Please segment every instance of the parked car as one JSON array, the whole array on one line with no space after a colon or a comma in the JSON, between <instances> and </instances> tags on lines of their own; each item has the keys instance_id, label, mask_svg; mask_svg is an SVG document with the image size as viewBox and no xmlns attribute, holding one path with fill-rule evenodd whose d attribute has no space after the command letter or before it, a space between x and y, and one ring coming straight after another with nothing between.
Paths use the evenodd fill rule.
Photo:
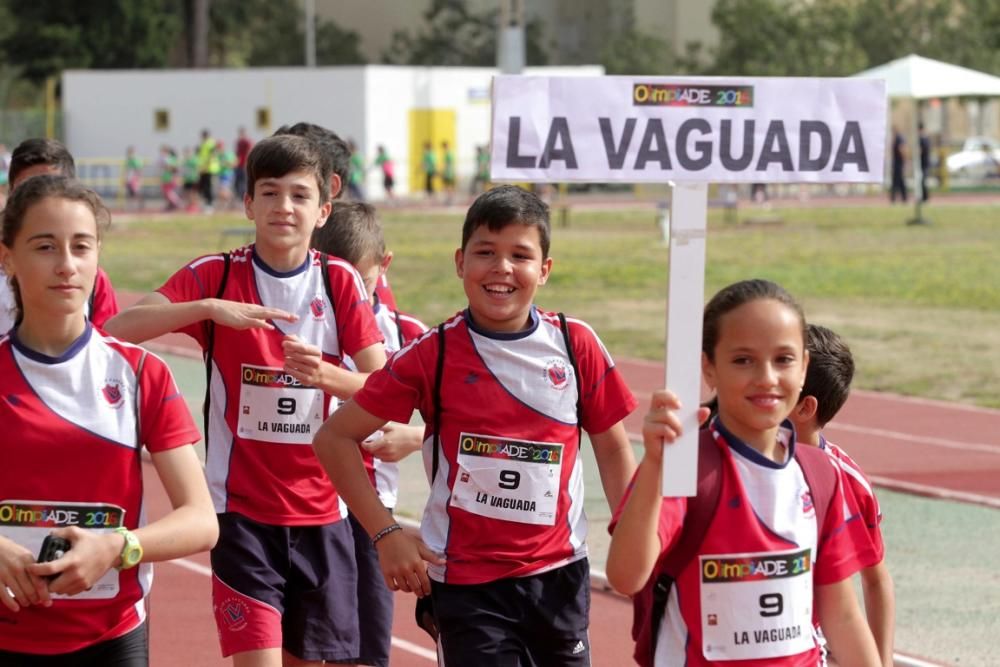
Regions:
<instances>
[{"instance_id":1,"label":"parked car","mask_svg":"<svg viewBox=\"0 0 1000 667\"><path fill-rule=\"evenodd\" d=\"M956 177L977 178L1000 177L1000 142L990 137L971 137L966 139L961 150L951 155L946 158L946 165L949 175Z\"/></svg>"}]
</instances>

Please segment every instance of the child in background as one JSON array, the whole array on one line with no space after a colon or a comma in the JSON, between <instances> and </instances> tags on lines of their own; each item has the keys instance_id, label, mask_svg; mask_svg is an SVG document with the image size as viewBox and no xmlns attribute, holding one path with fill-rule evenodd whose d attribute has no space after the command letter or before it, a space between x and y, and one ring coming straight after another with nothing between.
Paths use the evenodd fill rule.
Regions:
<instances>
[{"instance_id":1,"label":"child in background","mask_svg":"<svg viewBox=\"0 0 1000 667\"><path fill-rule=\"evenodd\" d=\"M828 461L809 448L795 449L795 432L787 418L797 404L809 359L805 346L805 320L800 308L786 291L769 281L751 280L733 284L716 294L704 309L702 378L718 395L718 415L701 434L699 457L704 463L706 447L718 450L719 499L694 555L671 579L660 579L666 559L674 549L683 549L686 515L697 499L661 497L662 449L680 435L677 398L667 391L655 392L643 428L645 451L626 501L616 514L607 567L608 580L620 593L635 595L652 581L661 581L668 593L660 622L652 621L653 647L637 645L637 659L643 666L706 665L745 667L821 665L823 659L812 629L815 618L837 649L842 664L854 667L877 667L880 663L875 643L857 604L850 578L868 557L858 549L857 528L844 513L844 492ZM817 478L807 479L807 471L828 472L828 497L821 497ZM708 408L701 408L699 419L707 418ZM817 516L819 506L825 507L825 516Z\"/></svg>"},{"instance_id":2,"label":"child in background","mask_svg":"<svg viewBox=\"0 0 1000 667\"><path fill-rule=\"evenodd\" d=\"M382 339L358 273L346 262L314 252L308 247L315 228L325 223L330 210L328 164L310 140L295 136L274 136L256 143L249 156L246 213L256 227L255 243L226 253L202 257L181 268L157 291L107 324L111 333L139 342L175 330L192 336L205 351L208 366L207 475L220 522L220 541L212 553L214 610L224 656L234 655L234 665L273 666L327 661L348 662L358 655L354 538L338 497L309 445L328 411L330 395L346 399L363 384L364 376L342 368L342 358L349 355L358 369L367 374L386 363ZM233 609L241 622L233 624Z\"/></svg>"},{"instance_id":3,"label":"child in background","mask_svg":"<svg viewBox=\"0 0 1000 667\"><path fill-rule=\"evenodd\" d=\"M101 235L110 218L98 195L64 176L44 175L28 179L14 190L3 214L0 257L18 298L19 324L8 336L0 336L0 421L5 433L0 438L0 503L11 512L0 528L0 665L147 666L146 599L152 580L151 562L183 557L212 547L219 532L202 469L192 445L200 436L164 361L138 347L106 336L86 320L86 303L97 269ZM148 524L143 509L143 446L150 452L153 465L173 510ZM68 541L72 547L50 562L34 563L44 540L49 533Z\"/></svg>"},{"instance_id":4,"label":"child in background","mask_svg":"<svg viewBox=\"0 0 1000 667\"><path fill-rule=\"evenodd\" d=\"M63 144L55 140L42 138L26 139L14 149L11 159L9 175L10 185L12 191L33 176L46 174L61 175L71 178L76 178L75 160ZM106 272L98 266L95 280L88 300L85 305L85 314L95 326L102 328L108 319L117 313L119 309L114 289ZM0 267L0 335L5 334L15 323L16 319L13 294L3 271Z\"/></svg>"},{"instance_id":5,"label":"child in background","mask_svg":"<svg viewBox=\"0 0 1000 667\"><path fill-rule=\"evenodd\" d=\"M618 505L635 465L622 420L636 404L603 345L586 323L537 309L532 300L551 272L549 208L533 194L514 186L502 186L479 197L469 209L455 261L470 306L393 355L384 369L372 375L363 390L333 413L313 444L332 481L375 543L388 587L431 596L444 663L450 667L524 664L589 666L589 583L580 445L583 429L590 437L609 506ZM421 526L423 541L403 534L367 480L357 444L390 420L405 422L417 408L427 425L423 453L431 489Z\"/></svg>"},{"instance_id":6,"label":"child in background","mask_svg":"<svg viewBox=\"0 0 1000 667\"><path fill-rule=\"evenodd\" d=\"M456 186L456 169L454 152L450 147L448 141L443 141L441 145L442 155L443 160L442 181L444 191L446 204L450 205L453 200Z\"/></svg>"},{"instance_id":7,"label":"child in background","mask_svg":"<svg viewBox=\"0 0 1000 667\"><path fill-rule=\"evenodd\" d=\"M182 178L184 197L186 204L186 211L190 213L198 212L199 178L199 160L197 155L191 147L184 147L183 151L182 170Z\"/></svg>"},{"instance_id":8,"label":"child in background","mask_svg":"<svg viewBox=\"0 0 1000 667\"><path fill-rule=\"evenodd\" d=\"M862 563L861 578L867 621L877 644L884 667L893 667L894 608L895 604L892 578L884 561L884 545L880 528L882 514L871 484L859 466L840 448L823 437L822 430L836 415L847 400L854 373L854 361L849 347L836 333L824 327L810 324L807 329L807 349L809 353L809 365L799 401L789 418L795 426L798 442L818 447L830 455L842 474L844 488L849 496L849 506L860 514L871 541L870 562ZM834 659L837 646L833 646Z\"/></svg>"},{"instance_id":9,"label":"child in background","mask_svg":"<svg viewBox=\"0 0 1000 667\"><path fill-rule=\"evenodd\" d=\"M137 208L142 210L144 203L142 188L142 172L144 165L143 160L135 154L135 150L133 146L128 146L126 152L126 158L124 164L124 181L126 192L126 199L130 201L135 200L137 203Z\"/></svg>"},{"instance_id":10,"label":"child in background","mask_svg":"<svg viewBox=\"0 0 1000 667\"><path fill-rule=\"evenodd\" d=\"M389 268L393 255L386 248L381 226L371 205L361 202L338 201L334 203L328 222L314 233L312 248L349 261L361 275L389 356L428 330L419 320L389 308L379 302L376 291L379 278ZM386 585L379 566L377 553L363 527L350 514L358 566L358 606L361 635L359 664L386 667L389 661L393 612L393 595ZM391 422L362 443L365 467L382 503L391 513L397 504L399 477L398 461L421 448L424 428ZM353 362L345 357L344 363L353 370Z\"/></svg>"},{"instance_id":11,"label":"child in background","mask_svg":"<svg viewBox=\"0 0 1000 667\"><path fill-rule=\"evenodd\" d=\"M224 210L230 209L233 204L233 190L235 174L236 161L236 157L234 152L225 148L224 142L220 140L217 143L216 151L218 156L219 166L219 180L218 178L220 208Z\"/></svg>"},{"instance_id":12,"label":"child in background","mask_svg":"<svg viewBox=\"0 0 1000 667\"><path fill-rule=\"evenodd\" d=\"M437 174L437 159L430 141L424 143L421 161L421 169L425 178L425 192L428 200L432 199L434 195L434 180Z\"/></svg>"},{"instance_id":13,"label":"child in background","mask_svg":"<svg viewBox=\"0 0 1000 667\"><path fill-rule=\"evenodd\" d=\"M159 164L161 191L165 201L165 212L171 212L181 207L181 201L176 191L179 169L179 164L176 152L171 146L163 145L160 151L160 159Z\"/></svg>"},{"instance_id":14,"label":"child in background","mask_svg":"<svg viewBox=\"0 0 1000 667\"><path fill-rule=\"evenodd\" d=\"M384 146L380 145L377 148L377 154L373 165L381 169L383 177L383 186L386 197L390 201L394 199L394 163Z\"/></svg>"}]
</instances>

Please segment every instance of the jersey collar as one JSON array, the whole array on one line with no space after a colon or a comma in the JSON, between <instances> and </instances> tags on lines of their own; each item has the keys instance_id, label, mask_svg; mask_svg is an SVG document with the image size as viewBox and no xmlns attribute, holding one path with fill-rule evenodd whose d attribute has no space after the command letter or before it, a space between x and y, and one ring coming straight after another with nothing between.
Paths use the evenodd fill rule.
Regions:
<instances>
[{"instance_id":1,"label":"jersey collar","mask_svg":"<svg viewBox=\"0 0 1000 667\"><path fill-rule=\"evenodd\" d=\"M85 325L84 332L75 340L70 345L60 356L50 356L27 347L18 337L16 328L10 332L10 337L12 344L16 350L29 359L36 362L44 364L58 364L70 360L80 352L88 343L92 334L92 326L88 320Z\"/></svg>"},{"instance_id":2,"label":"jersey collar","mask_svg":"<svg viewBox=\"0 0 1000 667\"><path fill-rule=\"evenodd\" d=\"M787 419L782 422L778 432L778 438L785 447L787 453L784 463L779 463L768 458L730 432L717 416L712 422L710 426L717 439L721 438L732 450L751 462L766 467L776 469L784 469L794 457L796 437L794 427L791 421Z\"/></svg>"},{"instance_id":3,"label":"jersey collar","mask_svg":"<svg viewBox=\"0 0 1000 667\"><path fill-rule=\"evenodd\" d=\"M313 259L313 255L311 250L307 252L306 258L301 265L287 272L279 272L268 265L258 256L254 246L252 254L252 260L254 265L269 275L278 278L288 278L305 272L309 267Z\"/></svg>"},{"instance_id":4,"label":"jersey collar","mask_svg":"<svg viewBox=\"0 0 1000 667\"><path fill-rule=\"evenodd\" d=\"M480 336L496 340L516 340L527 338L537 330L539 323L536 307L532 305L529 311L530 325L526 328L516 332L498 332L485 330L477 326L474 321L468 308L463 311L463 316L469 329Z\"/></svg>"}]
</instances>

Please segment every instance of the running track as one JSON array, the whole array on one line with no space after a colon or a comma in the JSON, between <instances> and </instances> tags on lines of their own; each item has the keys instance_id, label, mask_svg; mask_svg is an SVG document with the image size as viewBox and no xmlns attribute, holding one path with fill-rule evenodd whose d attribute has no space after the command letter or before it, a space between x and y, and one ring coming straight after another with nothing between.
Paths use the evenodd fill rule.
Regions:
<instances>
[{"instance_id":1,"label":"running track","mask_svg":"<svg viewBox=\"0 0 1000 667\"><path fill-rule=\"evenodd\" d=\"M969 502L1000 508L1000 411L856 390L843 410L827 430L829 437L849 451L876 484L892 489ZM209 572L207 554L158 565L151 601L151 663L153 667L211 667L231 664L220 657L211 612ZM631 606L625 599L595 589L592 602L592 651L594 667L632 664L630 635ZM435 664L432 642L413 623L413 596L397 593L392 662L393 667L430 667ZM621 358L617 364L640 402L640 407L625 423L633 436L639 433L642 412L651 391L663 385L662 364ZM161 515L169 506L148 462L147 510L151 518ZM153 341L152 348L195 357L200 356L189 337L172 335ZM919 661L902 658L896 664L930 665ZM128 306L135 296L122 294L119 299Z\"/></svg>"}]
</instances>

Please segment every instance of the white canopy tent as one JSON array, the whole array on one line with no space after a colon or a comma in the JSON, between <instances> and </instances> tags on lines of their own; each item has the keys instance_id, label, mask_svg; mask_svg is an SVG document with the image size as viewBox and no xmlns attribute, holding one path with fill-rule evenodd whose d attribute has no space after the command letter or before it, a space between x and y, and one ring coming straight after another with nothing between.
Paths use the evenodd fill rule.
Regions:
<instances>
[{"instance_id":1,"label":"white canopy tent","mask_svg":"<svg viewBox=\"0 0 1000 667\"><path fill-rule=\"evenodd\" d=\"M898 99L912 99L918 103L922 100L955 97L985 97L1000 96L1000 78L983 72L911 54L882 65L854 74L855 78L882 79L886 81L888 97ZM915 193L916 211L915 224L924 222L921 216L921 193ZM919 159L913 160L915 183L921 183L921 169ZM917 146L917 113L914 117L914 140L912 145Z\"/></svg>"}]
</instances>

